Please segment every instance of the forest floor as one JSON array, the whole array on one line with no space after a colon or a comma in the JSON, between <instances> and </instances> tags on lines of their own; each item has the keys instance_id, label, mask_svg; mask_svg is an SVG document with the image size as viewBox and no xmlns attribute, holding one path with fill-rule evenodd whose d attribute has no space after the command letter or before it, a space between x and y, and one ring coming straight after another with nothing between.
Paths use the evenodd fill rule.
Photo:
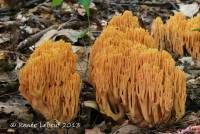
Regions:
<instances>
[{"instance_id":1,"label":"forest floor","mask_svg":"<svg viewBox=\"0 0 200 134\"><path fill-rule=\"evenodd\" d=\"M161 125L151 128L140 128L128 122L127 120L117 123L106 117L99 112L95 102L95 89L87 82L87 68L89 52L91 46L95 40L100 34L103 28L112 17L114 15L121 13L126 10L131 10L134 15L138 16L142 27L149 29L153 19L159 16L164 20L168 19L176 11L185 12L189 16L193 16L199 12L200 0L187 0L183 1L177 0L151 0L153 1L141 0L130 1L126 0L91 0L89 22L84 12L84 8L75 0L65 0L61 6L55 7L51 7L51 0L0 0L0 134L12 133L27 134L53 134L58 133L77 134L81 133L92 134L100 134L104 133L119 134L167 134L178 133L182 134L189 133L200 133L200 61L193 59L187 55L180 57L174 56L177 66L185 71L187 75L187 90L186 113L182 119L176 122ZM62 129L55 127L44 127L45 124L53 124L56 122L47 122L40 114L33 110L23 97L20 94L18 90L19 85L18 78L18 73L21 68L26 62L28 58L38 44L47 39L57 40L62 39L73 44L72 48L79 58L79 63L77 68L83 80L83 84L81 94L81 107L78 116L73 123L67 124L66 128ZM32 125L40 123L40 127L29 126L32 122ZM20 128L20 123L28 125ZM75 125L80 122L80 127Z\"/></svg>"}]
</instances>

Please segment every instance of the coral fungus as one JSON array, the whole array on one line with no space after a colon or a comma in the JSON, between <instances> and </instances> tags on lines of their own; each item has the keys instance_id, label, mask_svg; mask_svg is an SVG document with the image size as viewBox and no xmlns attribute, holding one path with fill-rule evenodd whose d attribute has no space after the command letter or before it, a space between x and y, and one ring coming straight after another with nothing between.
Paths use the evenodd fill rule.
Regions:
<instances>
[{"instance_id":1,"label":"coral fungus","mask_svg":"<svg viewBox=\"0 0 200 134\"><path fill-rule=\"evenodd\" d=\"M113 45L116 46L120 44L116 43L114 42L118 42L119 39L128 40L135 42L131 45L138 44L142 44L150 48L157 48L156 43L152 36L150 36L148 32L141 28L129 29L123 32L118 30L116 27L106 27L103 31L99 38L96 39L95 44L93 47L91 54L92 56L90 57L93 57L100 51L106 47L110 45Z\"/></svg>"},{"instance_id":2,"label":"coral fungus","mask_svg":"<svg viewBox=\"0 0 200 134\"><path fill-rule=\"evenodd\" d=\"M108 24L108 26L111 26L116 27L120 30L123 31L127 29L127 28L129 29L136 28L140 27L139 24L138 18L135 16L133 16L131 11L125 11L122 15L116 16L113 17Z\"/></svg>"},{"instance_id":3,"label":"coral fungus","mask_svg":"<svg viewBox=\"0 0 200 134\"><path fill-rule=\"evenodd\" d=\"M127 29L122 32L121 33L115 29L108 27L106 27L94 44L91 51L89 70L89 78L91 83L96 89L96 100L101 112L116 120L122 119L125 114L128 114L129 119L133 122L142 126L151 126L156 124L165 123L172 119L179 119L183 116L185 111L186 91L186 79L183 71L176 69L174 61L169 53L165 51L160 51L155 48L150 48L154 45L147 45L153 42L143 41L152 37L148 34L144 36L145 32L138 28L132 29L138 31L135 33L143 33L141 34L127 34Z\"/></svg>"},{"instance_id":4,"label":"coral fungus","mask_svg":"<svg viewBox=\"0 0 200 134\"><path fill-rule=\"evenodd\" d=\"M160 17L156 17L158 18L154 19L153 24L152 22L151 33L155 40L157 45L158 45L157 48L162 50L165 49L166 49L165 42L165 27Z\"/></svg>"},{"instance_id":5,"label":"coral fungus","mask_svg":"<svg viewBox=\"0 0 200 134\"><path fill-rule=\"evenodd\" d=\"M152 24L152 28L151 33L154 38L161 48L163 47L164 48L174 52L179 55L181 56L184 55L184 47L191 56L195 58L200 59L200 44L199 46L200 40L200 32L196 31L192 31L193 28L197 28L200 27L200 14L199 14L195 17L190 19L186 19L186 18L183 14L178 12L173 16L171 16L169 20L167 20L166 24L163 24L162 20L160 18L156 18L153 22Z\"/></svg>"},{"instance_id":6,"label":"coral fungus","mask_svg":"<svg viewBox=\"0 0 200 134\"><path fill-rule=\"evenodd\" d=\"M31 105L35 109L44 115L48 119L56 119L60 121L65 121L69 122L75 117L78 111L78 107L80 90L80 79L79 75L75 72L76 64L76 56L73 54L69 44L62 41L52 42L54 41L46 41L36 49L29 59L26 64L22 69L19 76L20 85L19 89L22 95Z\"/></svg>"},{"instance_id":7,"label":"coral fungus","mask_svg":"<svg viewBox=\"0 0 200 134\"><path fill-rule=\"evenodd\" d=\"M125 46L128 42L120 41L122 42L118 42L124 46L113 47L112 46L99 53L93 61L93 67L90 71L90 79L96 88L96 92L97 102L102 112L116 120L120 119L126 113L130 113L130 119L135 123L152 125L157 124L163 122L167 122L170 118L174 116L172 112L175 111L176 115L176 119L180 119L184 114L185 107L186 93L185 76L183 72L175 68L175 63L170 55L165 51L160 52L155 49L144 49L144 46L140 45L135 45L137 46L131 48L132 44Z\"/></svg>"}]
</instances>

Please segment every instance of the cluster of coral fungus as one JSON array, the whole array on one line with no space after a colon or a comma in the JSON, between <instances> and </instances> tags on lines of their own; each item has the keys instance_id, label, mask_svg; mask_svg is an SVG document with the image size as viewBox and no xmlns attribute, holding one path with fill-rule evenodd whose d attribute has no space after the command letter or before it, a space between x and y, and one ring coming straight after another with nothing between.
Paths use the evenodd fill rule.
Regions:
<instances>
[{"instance_id":1,"label":"cluster of coral fungus","mask_svg":"<svg viewBox=\"0 0 200 134\"><path fill-rule=\"evenodd\" d=\"M157 48L156 41L151 37L147 31L139 27L139 23L137 18L133 16L131 12L126 11L124 14L113 18L108 25L97 39L92 47L90 58L89 71L89 78L91 83L96 89L96 100L101 112L114 119L114 120L118 120L127 115L131 121L142 126L151 126L156 124L165 123L173 119L179 119L183 116L185 111L186 91L186 80L184 72L175 67L175 62L167 51L159 51Z\"/></svg>"},{"instance_id":2,"label":"cluster of coral fungus","mask_svg":"<svg viewBox=\"0 0 200 134\"><path fill-rule=\"evenodd\" d=\"M55 42L51 41L47 41L37 48L21 71L19 77L20 85L19 89L22 95L32 106L35 109L44 115L48 119L56 119L56 120L69 122L75 117L78 111L79 98L80 90L80 83L81 83L79 75L75 72L76 66L76 55L73 54L71 49L70 44L66 43L63 41L59 41Z\"/></svg>"},{"instance_id":3,"label":"cluster of coral fungus","mask_svg":"<svg viewBox=\"0 0 200 134\"><path fill-rule=\"evenodd\" d=\"M101 34L97 39L92 47L89 66L89 79L91 83L96 89L96 100L101 112L116 120L122 119L126 114L132 122L142 126L152 126L158 124L180 119L185 114L186 88L186 78L184 72L175 67L175 62L169 53L162 49L168 48L181 55L183 54L183 48L186 47L193 57L200 58L199 33L189 30L199 26L195 25L200 23L200 15L187 21L183 14L177 14L169 19L165 25L160 18L155 19L152 26L152 36L145 30L140 27L137 17L133 16L131 12L127 11L122 15L113 17ZM37 48L21 71L19 76L20 84L20 92L36 110L43 114L47 119L56 119L60 121L71 121L76 115L78 111L78 107L80 90L80 76L75 72L76 64L76 57L72 52L69 44L62 41L52 42L54 41L47 41Z\"/></svg>"},{"instance_id":4,"label":"cluster of coral fungus","mask_svg":"<svg viewBox=\"0 0 200 134\"><path fill-rule=\"evenodd\" d=\"M187 19L183 14L178 12L173 16L171 16L169 20L167 20L166 24L163 23L160 17L156 18L153 22L151 31L152 35L155 39L157 44L159 44L160 48L165 49L171 50L177 54L182 56L184 53L184 49L186 49L189 54L193 57L199 59L200 59L200 32L196 31L192 31L193 28L199 28L200 26L200 15L199 13L196 17L189 19Z\"/></svg>"}]
</instances>

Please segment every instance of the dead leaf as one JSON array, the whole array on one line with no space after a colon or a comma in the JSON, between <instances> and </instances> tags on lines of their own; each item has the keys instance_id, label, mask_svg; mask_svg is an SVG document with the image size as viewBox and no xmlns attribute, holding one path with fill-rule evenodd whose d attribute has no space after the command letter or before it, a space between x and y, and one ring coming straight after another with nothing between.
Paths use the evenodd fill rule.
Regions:
<instances>
[{"instance_id":1,"label":"dead leaf","mask_svg":"<svg viewBox=\"0 0 200 134\"><path fill-rule=\"evenodd\" d=\"M141 129L136 126L131 124L126 124L128 125L122 125L119 129L112 133L113 134L136 134L141 133L140 130Z\"/></svg>"},{"instance_id":2,"label":"dead leaf","mask_svg":"<svg viewBox=\"0 0 200 134\"><path fill-rule=\"evenodd\" d=\"M94 109L97 110L98 110L98 107L96 102L94 101L84 101L83 104L85 107L89 107Z\"/></svg>"},{"instance_id":3,"label":"dead leaf","mask_svg":"<svg viewBox=\"0 0 200 134\"><path fill-rule=\"evenodd\" d=\"M81 77L82 80L86 80L87 82L87 78L88 64L88 57L90 49L90 47L84 47L76 46L72 46L72 48L73 52L77 54L78 55L77 66L77 71Z\"/></svg>"},{"instance_id":4,"label":"dead leaf","mask_svg":"<svg viewBox=\"0 0 200 134\"><path fill-rule=\"evenodd\" d=\"M40 39L35 45L35 47L37 47L43 42L46 40L49 40L50 39L58 33L58 31L54 29L53 29L49 31L43 35Z\"/></svg>"},{"instance_id":5,"label":"dead leaf","mask_svg":"<svg viewBox=\"0 0 200 134\"><path fill-rule=\"evenodd\" d=\"M16 64L17 64L15 68L16 71L20 70L25 63L26 62L22 60L18 57L17 56Z\"/></svg>"},{"instance_id":6,"label":"dead leaf","mask_svg":"<svg viewBox=\"0 0 200 134\"><path fill-rule=\"evenodd\" d=\"M0 0L0 8L8 8L9 7L5 0Z\"/></svg>"},{"instance_id":7,"label":"dead leaf","mask_svg":"<svg viewBox=\"0 0 200 134\"><path fill-rule=\"evenodd\" d=\"M199 10L199 6L198 3L194 2L196 3L188 4L181 4L183 3L179 4L179 9L180 7L179 11L183 13L185 15L189 17L193 17Z\"/></svg>"},{"instance_id":8,"label":"dead leaf","mask_svg":"<svg viewBox=\"0 0 200 134\"><path fill-rule=\"evenodd\" d=\"M32 120L33 115L32 114L28 114L28 108L21 106L21 104L17 103L15 103L11 102L13 103L5 102L6 103L0 102L0 112L2 112L8 114L14 115L21 119L28 120L28 121Z\"/></svg>"},{"instance_id":9,"label":"dead leaf","mask_svg":"<svg viewBox=\"0 0 200 134\"><path fill-rule=\"evenodd\" d=\"M178 60L182 62L180 63L187 64L188 64L192 66L194 65L194 62L192 57L183 57L180 59Z\"/></svg>"},{"instance_id":10,"label":"dead leaf","mask_svg":"<svg viewBox=\"0 0 200 134\"><path fill-rule=\"evenodd\" d=\"M66 39L68 39L73 43L77 42L79 38L79 37L84 31L69 29L63 29L59 31L58 32L54 39L58 36L64 36L68 38Z\"/></svg>"},{"instance_id":11,"label":"dead leaf","mask_svg":"<svg viewBox=\"0 0 200 134\"><path fill-rule=\"evenodd\" d=\"M61 9L66 12L72 12L73 11L72 8L68 3L64 2L63 1Z\"/></svg>"},{"instance_id":12,"label":"dead leaf","mask_svg":"<svg viewBox=\"0 0 200 134\"><path fill-rule=\"evenodd\" d=\"M100 128L96 128L96 127L92 129L85 129L85 134L105 134L100 131Z\"/></svg>"},{"instance_id":13,"label":"dead leaf","mask_svg":"<svg viewBox=\"0 0 200 134\"><path fill-rule=\"evenodd\" d=\"M0 34L0 44L6 43L6 42L10 41L11 36L9 35L11 34Z\"/></svg>"}]
</instances>

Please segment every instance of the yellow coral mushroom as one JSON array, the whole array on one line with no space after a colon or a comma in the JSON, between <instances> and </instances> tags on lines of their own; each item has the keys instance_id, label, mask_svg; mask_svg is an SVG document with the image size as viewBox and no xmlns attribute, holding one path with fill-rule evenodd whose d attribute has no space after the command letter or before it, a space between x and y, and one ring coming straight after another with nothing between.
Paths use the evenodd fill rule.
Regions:
<instances>
[{"instance_id":1,"label":"yellow coral mushroom","mask_svg":"<svg viewBox=\"0 0 200 134\"><path fill-rule=\"evenodd\" d=\"M127 45L130 45L141 44L146 46L150 48L155 48L156 46L156 44L153 38L153 37L150 36L148 32L141 28L137 28L130 30L132 29L127 29L127 30L123 32L118 30L114 27L106 27L103 31L101 35L96 39L95 44L94 46L93 44L92 50L90 54L90 61L94 61L95 58L97 54L105 49L110 46L114 46L117 47L123 45L121 44L126 44L123 42L127 42L126 46ZM89 70L93 69L93 62L90 62ZM121 40L123 41L119 43L119 40ZM90 74L90 70L89 72L89 76ZM92 84L92 81L91 82Z\"/></svg>"},{"instance_id":2,"label":"yellow coral mushroom","mask_svg":"<svg viewBox=\"0 0 200 134\"><path fill-rule=\"evenodd\" d=\"M157 45L158 45L157 48L161 50L166 49L167 46L165 44L165 27L161 18L160 17L156 17L158 18L154 19L151 27L151 32L152 38L153 36L155 40Z\"/></svg>"},{"instance_id":3,"label":"yellow coral mushroom","mask_svg":"<svg viewBox=\"0 0 200 134\"><path fill-rule=\"evenodd\" d=\"M200 12L196 17L189 19L186 27L186 30L187 34L186 32L184 40L186 43L186 48L191 55L191 56L195 58L200 59L200 32L196 31L192 31L192 29L197 28L199 28L200 26Z\"/></svg>"},{"instance_id":4,"label":"yellow coral mushroom","mask_svg":"<svg viewBox=\"0 0 200 134\"><path fill-rule=\"evenodd\" d=\"M124 29L119 29L113 26L108 25L97 39L92 47L91 51L89 69L89 79L91 83L96 89L96 100L101 112L116 120L122 119L125 114L128 114L131 121L142 126L152 126L156 124L165 123L174 118L178 120L183 116L185 111L186 91L186 79L183 71L176 69L174 60L168 52L155 49L156 45L156 41L150 36L148 32L141 28L128 29L127 27L123 27Z\"/></svg>"},{"instance_id":5,"label":"yellow coral mushroom","mask_svg":"<svg viewBox=\"0 0 200 134\"><path fill-rule=\"evenodd\" d=\"M166 26L166 34L167 42L165 43L169 43L171 50L179 55L183 56L183 48L185 44L184 41L184 36L185 32L184 31L186 27L187 23L186 17L181 13L177 12L179 13L176 13L173 17L172 15L168 21L167 19Z\"/></svg>"},{"instance_id":6,"label":"yellow coral mushroom","mask_svg":"<svg viewBox=\"0 0 200 134\"><path fill-rule=\"evenodd\" d=\"M141 45L137 45L133 47L130 47L134 45L125 45L129 42L121 41L119 46L115 47L111 46L104 50L98 53L96 57L93 62L93 67L90 71L90 79L95 87L96 91L97 102L100 108L101 112L111 117L115 120L121 119L127 112L130 116L130 120L137 124L144 125L153 125L166 122L173 117L179 119L184 115L186 96L186 89L185 76L183 72L175 68L175 63L170 55L166 51L160 52L155 49L148 49ZM175 110L176 116L171 113ZM175 78L176 84L174 81Z\"/></svg>"},{"instance_id":7,"label":"yellow coral mushroom","mask_svg":"<svg viewBox=\"0 0 200 134\"><path fill-rule=\"evenodd\" d=\"M125 33L125 38L126 38L134 42L133 44L141 43L142 44L148 47L149 48L156 48L158 47L155 41L151 35L150 35L148 31L147 31L142 28L137 28L133 29L127 29L127 31Z\"/></svg>"},{"instance_id":8,"label":"yellow coral mushroom","mask_svg":"<svg viewBox=\"0 0 200 134\"><path fill-rule=\"evenodd\" d=\"M118 40L122 40L121 39L125 40L129 40L133 42L132 45L137 44L142 44L150 48L156 48L157 46L155 41L152 36L150 36L149 32L148 32L141 28L130 29L126 29L124 32L120 31L115 27L106 27L102 32L102 34L96 39L95 44L92 48L91 55L90 57L92 58L100 51L106 47L112 45L117 46L121 44L118 44Z\"/></svg>"},{"instance_id":9,"label":"yellow coral mushroom","mask_svg":"<svg viewBox=\"0 0 200 134\"><path fill-rule=\"evenodd\" d=\"M155 19L152 24L151 33L154 38L159 46L172 51L176 53L178 55L183 56L184 54L184 48L188 51L190 55L194 58L200 59L200 44L199 46L200 40L200 32L196 31L192 31L193 28L197 28L200 27L200 14L199 14L195 17L190 19L186 19L186 18L183 14L178 12L173 16L171 16L169 20L167 20L166 24L163 24L161 19L159 18Z\"/></svg>"},{"instance_id":10,"label":"yellow coral mushroom","mask_svg":"<svg viewBox=\"0 0 200 134\"><path fill-rule=\"evenodd\" d=\"M139 24L138 18L135 16L133 16L131 11L125 11L122 15L114 16L110 21L108 24L108 26L111 26L116 27L120 30L123 31L127 28L132 29L140 27Z\"/></svg>"},{"instance_id":11,"label":"yellow coral mushroom","mask_svg":"<svg viewBox=\"0 0 200 134\"><path fill-rule=\"evenodd\" d=\"M64 121L68 122L75 118L78 111L79 98L80 90L80 76L76 73L75 69L76 65L76 56L73 54L69 43L65 43L64 41L59 41L55 42L51 41L46 41L41 45L37 48L20 72L19 78L20 84L19 90L21 94L31 105L34 109L38 111L42 114L48 119L55 119L60 121Z\"/></svg>"}]
</instances>

